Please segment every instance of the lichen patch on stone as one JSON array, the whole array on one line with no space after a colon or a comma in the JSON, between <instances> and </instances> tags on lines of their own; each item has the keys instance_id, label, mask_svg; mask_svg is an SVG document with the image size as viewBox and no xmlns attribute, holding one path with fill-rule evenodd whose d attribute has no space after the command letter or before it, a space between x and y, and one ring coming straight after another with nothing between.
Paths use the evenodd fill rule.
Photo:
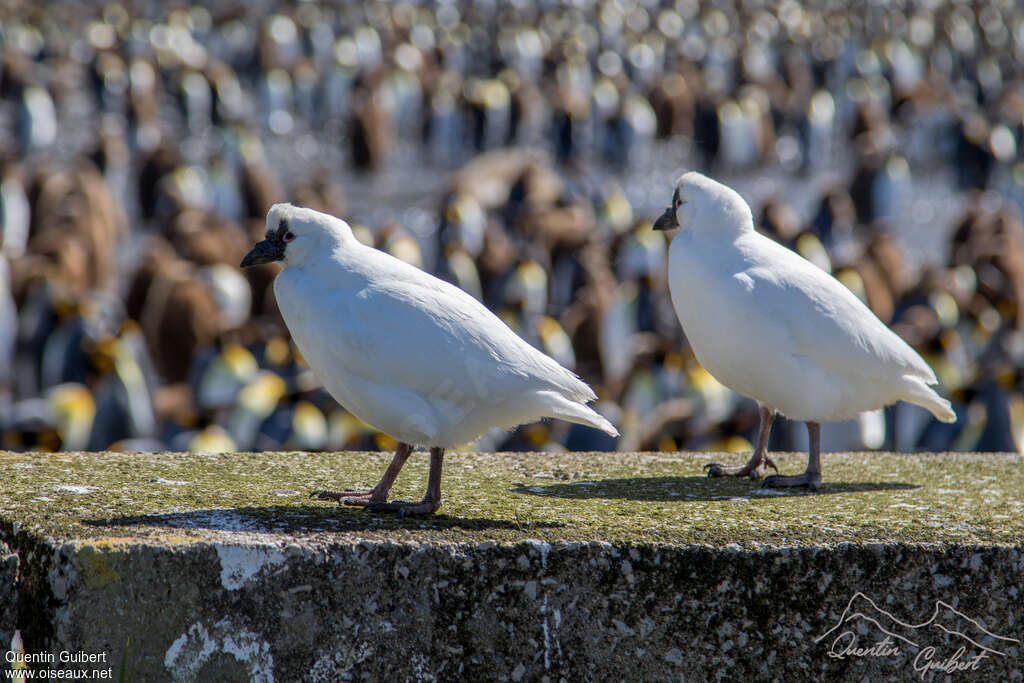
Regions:
<instances>
[{"instance_id":1,"label":"lichen patch on stone","mask_svg":"<svg viewBox=\"0 0 1024 683\"><path fill-rule=\"evenodd\" d=\"M221 565L221 581L224 588L228 590L238 590L265 568L270 569L285 563L285 555L275 547L266 545L244 546L216 542L215 546Z\"/></svg>"},{"instance_id":2,"label":"lichen patch on stone","mask_svg":"<svg viewBox=\"0 0 1024 683\"><path fill-rule=\"evenodd\" d=\"M201 673L213 657L222 653L232 655L240 666L239 674L244 674L250 681L262 683L273 683L275 679L273 658L270 652L270 645L256 634L244 629L238 629L227 619L222 619L207 629L203 624L198 622L191 625L188 630L176 639L167 650L164 659L164 666L176 681L200 681L208 679Z\"/></svg>"}]
</instances>

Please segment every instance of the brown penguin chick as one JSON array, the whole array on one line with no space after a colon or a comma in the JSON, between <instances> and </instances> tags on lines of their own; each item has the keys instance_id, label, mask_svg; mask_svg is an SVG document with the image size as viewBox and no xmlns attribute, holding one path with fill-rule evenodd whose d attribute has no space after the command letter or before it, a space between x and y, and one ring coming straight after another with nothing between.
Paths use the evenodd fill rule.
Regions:
<instances>
[{"instance_id":1,"label":"brown penguin chick","mask_svg":"<svg viewBox=\"0 0 1024 683\"><path fill-rule=\"evenodd\" d=\"M72 298L92 288L91 266L88 249L82 236L61 226L44 226L28 243L28 256L22 258L32 264L28 272L45 273L47 280L67 298Z\"/></svg>"},{"instance_id":2,"label":"brown penguin chick","mask_svg":"<svg viewBox=\"0 0 1024 683\"><path fill-rule=\"evenodd\" d=\"M910 284L910 280L906 265L906 255L903 247L888 231L878 230L872 234L865 248L864 257L877 265L878 273L884 280L891 297L895 300L899 300L906 292Z\"/></svg>"},{"instance_id":3,"label":"brown penguin chick","mask_svg":"<svg viewBox=\"0 0 1024 683\"><path fill-rule=\"evenodd\" d=\"M1000 251L999 260L1008 277L1009 283L1004 301L1007 308L1005 312L1001 311L1005 320L1012 321L1017 330L1021 329L1024 322L1020 314L1024 306L1024 224L1016 210L1008 206L1002 210L997 221L996 235L1002 246Z\"/></svg>"},{"instance_id":4,"label":"brown penguin chick","mask_svg":"<svg viewBox=\"0 0 1024 683\"><path fill-rule=\"evenodd\" d=\"M549 157L542 151L530 148L496 150L480 155L464 165L450 177L449 189L470 195L486 210L496 209L505 206L510 200L510 194L517 183L522 183L523 202L533 208L552 205L561 194L564 184L552 167Z\"/></svg>"},{"instance_id":5,"label":"brown penguin chick","mask_svg":"<svg viewBox=\"0 0 1024 683\"><path fill-rule=\"evenodd\" d=\"M29 236L35 235L41 232L43 225L52 222L62 199L72 191L72 179L69 173L44 161L36 169L32 175L26 189L27 198L30 206L30 217Z\"/></svg>"},{"instance_id":6,"label":"brown penguin chick","mask_svg":"<svg viewBox=\"0 0 1024 683\"><path fill-rule=\"evenodd\" d=\"M606 244L593 242L581 248L580 259L585 275L585 284L574 301L561 316L562 326L570 337L576 358L578 371L581 376L604 376L599 343L600 321L605 310L613 303L617 285L612 263L611 254ZM622 386L609 387L610 394L615 397L622 390Z\"/></svg>"},{"instance_id":7,"label":"brown penguin chick","mask_svg":"<svg viewBox=\"0 0 1024 683\"><path fill-rule=\"evenodd\" d=\"M530 161L524 167L516 183L522 182L523 188L523 202L528 212L536 213L557 205L564 193L565 185L547 157L541 157Z\"/></svg>"},{"instance_id":8,"label":"brown penguin chick","mask_svg":"<svg viewBox=\"0 0 1024 683\"><path fill-rule=\"evenodd\" d=\"M976 302L970 305L988 305L999 306L1001 315L1015 327L1021 324L1019 309L1024 300L1024 229L1017 211L1005 206L997 214L982 208L980 195L975 195L965 216L957 227L951 239L949 260L952 267L968 266L977 278Z\"/></svg>"},{"instance_id":9,"label":"brown penguin chick","mask_svg":"<svg viewBox=\"0 0 1024 683\"><path fill-rule=\"evenodd\" d=\"M160 264L146 293L145 303L139 320L156 368L165 381L171 383L186 380L197 351L213 343L220 328L219 313L211 292L199 279L192 265L181 259Z\"/></svg>"},{"instance_id":10,"label":"brown penguin chick","mask_svg":"<svg viewBox=\"0 0 1024 683\"><path fill-rule=\"evenodd\" d=\"M40 240L43 232L56 231L74 238L84 250L88 265L84 285L86 289L106 286L113 276L117 242L120 235L123 218L116 207L108 186L92 162L85 159L77 159L70 169L62 169L54 172L44 169L37 175L29 194L32 207L31 240Z\"/></svg>"},{"instance_id":11,"label":"brown penguin chick","mask_svg":"<svg viewBox=\"0 0 1024 683\"><path fill-rule=\"evenodd\" d=\"M247 251L249 237L236 223L201 209L187 209L180 213L171 221L170 236L177 251L184 259L202 266L220 263L235 266Z\"/></svg>"},{"instance_id":12,"label":"brown penguin chick","mask_svg":"<svg viewBox=\"0 0 1024 683\"><path fill-rule=\"evenodd\" d=\"M546 208L527 215L522 222L531 228L529 233L543 242L546 251L550 252L561 247L576 247L583 244L596 225L596 219L592 205L588 202L579 201L574 203Z\"/></svg>"},{"instance_id":13,"label":"brown penguin chick","mask_svg":"<svg viewBox=\"0 0 1024 683\"><path fill-rule=\"evenodd\" d=\"M916 304L903 311L899 321L893 324L892 329L911 346L920 352L929 340L937 337L942 331L941 323L934 309L930 306L923 304Z\"/></svg>"},{"instance_id":14,"label":"brown penguin chick","mask_svg":"<svg viewBox=\"0 0 1024 683\"><path fill-rule=\"evenodd\" d=\"M337 216L346 215L346 200L344 192L340 185L330 180L330 174L327 168L319 168L314 171L311 178L298 184L293 191L295 205L301 206Z\"/></svg>"},{"instance_id":15,"label":"brown penguin chick","mask_svg":"<svg viewBox=\"0 0 1024 683\"><path fill-rule=\"evenodd\" d=\"M657 123L657 137L664 138L681 135L692 137L693 131L694 95L684 76L677 72L671 72L658 80L651 89L648 98L655 112Z\"/></svg>"},{"instance_id":16,"label":"brown penguin chick","mask_svg":"<svg viewBox=\"0 0 1024 683\"><path fill-rule=\"evenodd\" d=\"M101 118L99 139L89 158L96 166L101 174L105 174L111 169L127 169L131 161L131 152L126 141L124 126L116 115L106 114Z\"/></svg>"},{"instance_id":17,"label":"brown penguin chick","mask_svg":"<svg viewBox=\"0 0 1024 683\"><path fill-rule=\"evenodd\" d=\"M967 212L958 224L951 239L950 265L968 264L982 258L999 256L1024 246L1024 228L1016 208L1007 203L995 212L983 206L980 193L973 193Z\"/></svg>"},{"instance_id":18,"label":"brown penguin chick","mask_svg":"<svg viewBox=\"0 0 1024 683\"><path fill-rule=\"evenodd\" d=\"M1019 252L1024 245L1024 224L1015 205L1005 201L1003 206L1000 210L996 218L992 233L997 241L996 253L1003 254L1010 252Z\"/></svg>"},{"instance_id":19,"label":"brown penguin chick","mask_svg":"<svg viewBox=\"0 0 1024 683\"><path fill-rule=\"evenodd\" d=\"M354 167L361 170L380 168L390 155L394 142L393 122L389 113L379 104L375 86L365 84L356 87L356 92L352 115L349 121L349 132L351 160Z\"/></svg>"},{"instance_id":20,"label":"brown penguin chick","mask_svg":"<svg viewBox=\"0 0 1024 683\"><path fill-rule=\"evenodd\" d=\"M1020 330L1021 322L1020 310L1024 302L1024 247L1020 236L1021 230L1019 219L1015 215L1004 210L994 219L990 241L993 248L990 252L979 256L972 265L977 277L978 292L987 302L998 311L1004 324Z\"/></svg>"},{"instance_id":21,"label":"brown penguin chick","mask_svg":"<svg viewBox=\"0 0 1024 683\"><path fill-rule=\"evenodd\" d=\"M253 158L245 159L242 170L242 194L246 218L264 220L267 213L272 205L283 200L284 196L282 188L276 176L264 162Z\"/></svg>"},{"instance_id":22,"label":"brown penguin chick","mask_svg":"<svg viewBox=\"0 0 1024 683\"><path fill-rule=\"evenodd\" d=\"M109 186L99 170L91 160L81 158L75 162L74 172L76 183L76 192L85 203L85 215L80 216L80 226L85 228L88 237L94 286L103 287L109 284L115 272L118 241L123 234L126 220L116 203Z\"/></svg>"},{"instance_id":23,"label":"brown penguin chick","mask_svg":"<svg viewBox=\"0 0 1024 683\"><path fill-rule=\"evenodd\" d=\"M158 387L153 396L154 411L158 420L163 423L169 422L186 427L194 427L197 423L199 416L192 387L185 381Z\"/></svg>"},{"instance_id":24,"label":"brown penguin chick","mask_svg":"<svg viewBox=\"0 0 1024 683\"><path fill-rule=\"evenodd\" d=\"M178 258L173 248L167 240L157 237L151 237L145 252L132 278L124 300L126 314L128 318L140 322L149 290L159 271L166 264L174 261Z\"/></svg>"},{"instance_id":25,"label":"brown penguin chick","mask_svg":"<svg viewBox=\"0 0 1024 683\"><path fill-rule=\"evenodd\" d=\"M887 323L891 321L895 308L895 300L886 276L882 273L878 263L869 257L863 256L854 263L853 267L862 284L864 297L868 306L879 319Z\"/></svg>"},{"instance_id":26,"label":"brown penguin chick","mask_svg":"<svg viewBox=\"0 0 1024 683\"><path fill-rule=\"evenodd\" d=\"M10 261L10 281L11 293L17 310L22 310L30 294L38 287L45 285L52 266L48 258L36 254L26 253L22 256Z\"/></svg>"},{"instance_id":27,"label":"brown penguin chick","mask_svg":"<svg viewBox=\"0 0 1024 683\"><path fill-rule=\"evenodd\" d=\"M771 199L764 203L761 210L758 224L760 231L767 235L777 242L788 246L795 240L800 231L800 223L799 218L795 211L786 203Z\"/></svg>"},{"instance_id":28,"label":"brown penguin chick","mask_svg":"<svg viewBox=\"0 0 1024 683\"><path fill-rule=\"evenodd\" d=\"M277 307L276 299L272 292L273 282L280 268L277 264L270 263L248 267L242 270L249 282L252 295L252 317L269 318L281 326L284 324ZM266 224L264 219L251 218L246 224L247 231L252 241L259 241L265 236Z\"/></svg>"},{"instance_id":29,"label":"brown penguin chick","mask_svg":"<svg viewBox=\"0 0 1024 683\"><path fill-rule=\"evenodd\" d=\"M8 47L3 51L1 72L3 77L0 81L0 97L9 101L14 101L20 98L22 91L30 80L33 69L33 62L26 54L19 50Z\"/></svg>"}]
</instances>

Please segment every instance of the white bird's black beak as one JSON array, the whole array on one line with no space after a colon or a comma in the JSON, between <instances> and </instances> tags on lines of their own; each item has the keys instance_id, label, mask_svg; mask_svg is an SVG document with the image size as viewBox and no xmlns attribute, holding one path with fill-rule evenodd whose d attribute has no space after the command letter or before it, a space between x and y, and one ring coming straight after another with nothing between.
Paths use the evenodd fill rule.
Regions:
<instances>
[{"instance_id":1,"label":"white bird's black beak","mask_svg":"<svg viewBox=\"0 0 1024 683\"><path fill-rule=\"evenodd\" d=\"M271 235L266 239L257 243L246 255L239 266L243 268L256 265L279 261L284 258L285 248L285 244L281 238L275 233L271 233Z\"/></svg>"},{"instance_id":2,"label":"white bird's black beak","mask_svg":"<svg viewBox=\"0 0 1024 683\"><path fill-rule=\"evenodd\" d=\"M679 227L675 211L670 207L653 223L653 229L661 231L675 229Z\"/></svg>"}]
</instances>

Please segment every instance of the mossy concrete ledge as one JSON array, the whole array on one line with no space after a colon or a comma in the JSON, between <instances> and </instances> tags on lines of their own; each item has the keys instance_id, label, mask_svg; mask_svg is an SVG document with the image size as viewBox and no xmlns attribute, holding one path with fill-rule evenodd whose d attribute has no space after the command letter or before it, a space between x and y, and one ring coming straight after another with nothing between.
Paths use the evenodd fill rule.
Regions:
<instances>
[{"instance_id":1,"label":"mossy concrete ledge","mask_svg":"<svg viewBox=\"0 0 1024 683\"><path fill-rule=\"evenodd\" d=\"M0 541L0 650L4 649L13 636L13 628L17 620L17 580L18 558L3 541Z\"/></svg>"},{"instance_id":2,"label":"mossy concrete ledge","mask_svg":"<svg viewBox=\"0 0 1024 683\"><path fill-rule=\"evenodd\" d=\"M115 680L122 665L130 680L704 680L724 677L757 680L871 680L1024 680L1024 469L1019 455L951 455L832 454L824 457L825 486L818 495L762 490L747 480L708 480L700 472L708 454L453 454L447 459L442 513L428 519L399 519L306 499L311 488L372 485L389 456L368 453L218 455L0 454L0 638L20 629L28 655L54 656L54 667L113 669ZM399 498L417 498L425 482L425 458L413 457L395 489ZM801 455L776 457L782 471L800 471Z\"/></svg>"}]
</instances>

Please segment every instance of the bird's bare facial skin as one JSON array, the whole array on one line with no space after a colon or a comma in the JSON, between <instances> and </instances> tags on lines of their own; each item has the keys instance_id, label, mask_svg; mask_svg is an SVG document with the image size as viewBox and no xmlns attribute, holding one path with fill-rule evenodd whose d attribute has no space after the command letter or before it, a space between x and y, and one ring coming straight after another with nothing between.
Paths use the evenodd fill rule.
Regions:
<instances>
[{"instance_id":1,"label":"bird's bare facial skin","mask_svg":"<svg viewBox=\"0 0 1024 683\"><path fill-rule=\"evenodd\" d=\"M276 230L268 230L265 240L257 243L254 247L244 258L240 264L242 268L281 260L285 257L286 244L294 240L296 235L290 230L287 220L281 219Z\"/></svg>"},{"instance_id":2,"label":"bird's bare facial skin","mask_svg":"<svg viewBox=\"0 0 1024 683\"><path fill-rule=\"evenodd\" d=\"M289 222L285 219L281 219L278 224L276 231L272 230L268 232L267 239L276 239L283 243L287 243L292 241L295 239L295 235L290 228Z\"/></svg>"},{"instance_id":3,"label":"bird's bare facial skin","mask_svg":"<svg viewBox=\"0 0 1024 683\"><path fill-rule=\"evenodd\" d=\"M655 222L653 226L653 230L669 230L678 228L679 224L676 212L683 202L680 197L679 188L677 187L673 195L672 204Z\"/></svg>"},{"instance_id":4,"label":"bird's bare facial skin","mask_svg":"<svg viewBox=\"0 0 1024 683\"><path fill-rule=\"evenodd\" d=\"M686 205L686 200L682 198L681 193L679 187L677 187L674 193L673 197L673 201L672 208L676 213L685 203Z\"/></svg>"}]
</instances>

